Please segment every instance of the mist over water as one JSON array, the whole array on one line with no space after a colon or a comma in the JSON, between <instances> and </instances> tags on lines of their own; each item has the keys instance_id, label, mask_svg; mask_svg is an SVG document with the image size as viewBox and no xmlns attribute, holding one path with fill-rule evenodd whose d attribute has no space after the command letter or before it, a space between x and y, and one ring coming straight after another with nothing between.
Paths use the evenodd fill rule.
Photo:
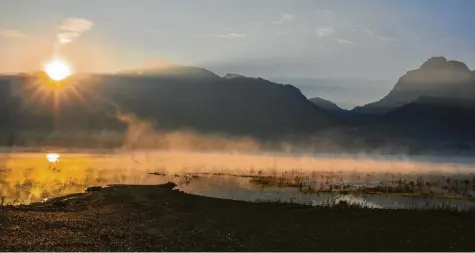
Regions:
<instances>
[{"instance_id":1,"label":"mist over water","mask_svg":"<svg viewBox=\"0 0 475 253\"><path fill-rule=\"evenodd\" d=\"M305 156L273 153L250 154L231 152L152 151L116 151L105 154L90 154L62 153L58 161L53 164L48 161L46 154L40 153L13 153L1 155L2 165L0 175L0 195L5 196L7 201L22 203L37 202L47 198L73 193L83 192L88 186L118 184L159 184L171 181L175 182L187 192L209 196L248 200L271 199L289 200L291 195L299 195L294 188L275 190L265 193L261 186L250 183L249 177L287 175L292 178L296 175L309 176L317 173L352 176L363 175L359 183L368 185L375 184L391 175L448 175L471 175L474 171L474 164L433 164L416 161L375 160L367 158ZM306 195L305 202L322 201L329 196L314 197ZM344 178L350 183L350 179ZM200 180L190 180L195 178Z\"/></svg>"},{"instance_id":2,"label":"mist over water","mask_svg":"<svg viewBox=\"0 0 475 253\"><path fill-rule=\"evenodd\" d=\"M254 201L292 201L309 204L319 204L330 198L342 198L339 193L311 194L302 190L304 185L310 189L318 188L322 189L333 184L374 186L403 179L409 181L421 176L435 178L439 181L449 177L471 178L475 171L475 159L468 157L463 158L397 155L317 153L293 143L281 143L279 148L267 148L266 144L250 138L229 137L224 135L202 135L188 130L168 132L155 130L150 124L129 114L118 114L118 118L129 126L121 140L122 144L120 148L112 149L77 149L42 147L35 152L25 152L20 149L0 154L0 196L4 196L6 202L15 204L37 202L49 198L74 193L83 192L87 187L99 185L104 186L114 184L161 184L171 181L177 183L180 189L186 192L205 196ZM419 206L410 198L389 198L382 196L360 196L344 195L351 200L375 207L404 207L409 201L412 205ZM263 183L263 180L281 180L278 186L271 182ZM300 187L295 187L297 177L300 181ZM457 200L466 206L465 200ZM439 203L431 198L433 205ZM57 158L53 163L51 157Z\"/></svg>"}]
</instances>

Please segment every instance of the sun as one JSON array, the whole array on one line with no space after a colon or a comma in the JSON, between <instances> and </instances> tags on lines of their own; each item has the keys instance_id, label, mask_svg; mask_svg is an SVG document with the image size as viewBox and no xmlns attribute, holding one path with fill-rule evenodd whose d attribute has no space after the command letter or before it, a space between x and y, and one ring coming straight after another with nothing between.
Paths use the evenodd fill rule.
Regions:
<instances>
[{"instance_id":1,"label":"sun","mask_svg":"<svg viewBox=\"0 0 475 253\"><path fill-rule=\"evenodd\" d=\"M44 70L49 77L50 78L55 81L60 81L70 76L71 74L71 70L69 66L63 61L58 59L53 59L46 64Z\"/></svg>"}]
</instances>

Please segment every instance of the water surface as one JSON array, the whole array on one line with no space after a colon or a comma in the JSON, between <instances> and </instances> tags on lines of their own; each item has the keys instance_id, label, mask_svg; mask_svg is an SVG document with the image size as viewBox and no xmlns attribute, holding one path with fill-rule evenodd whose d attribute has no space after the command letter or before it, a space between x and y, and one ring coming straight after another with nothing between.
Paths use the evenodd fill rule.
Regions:
<instances>
[{"instance_id":1,"label":"water surface","mask_svg":"<svg viewBox=\"0 0 475 253\"><path fill-rule=\"evenodd\" d=\"M159 184L172 181L178 184L180 189L186 192L205 196L248 201L273 201L292 202L315 205L325 205L331 202L345 201L375 208L429 208L447 206L454 206L460 208L469 208L475 206L473 201L475 182L473 175L475 171L475 162L472 158L387 156L349 155L340 156L324 154L317 155L297 154L262 153L246 154L223 152L190 152L168 151L153 152L135 151L117 151L97 153L45 152L17 152L0 154L0 195L4 197L4 202L17 204L36 202L53 197L72 193L83 192L88 186L116 184ZM388 192L387 187L404 189L405 194ZM378 192L374 192L373 187L378 187ZM415 192L408 195L406 191Z\"/></svg>"}]
</instances>

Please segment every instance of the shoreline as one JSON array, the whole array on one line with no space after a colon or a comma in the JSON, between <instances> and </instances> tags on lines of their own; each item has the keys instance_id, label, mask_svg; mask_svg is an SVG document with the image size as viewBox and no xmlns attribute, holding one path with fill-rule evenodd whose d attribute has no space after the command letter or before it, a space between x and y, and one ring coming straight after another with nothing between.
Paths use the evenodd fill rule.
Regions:
<instances>
[{"instance_id":1,"label":"shoreline","mask_svg":"<svg viewBox=\"0 0 475 253\"><path fill-rule=\"evenodd\" d=\"M173 184L159 185L114 185L81 194L64 196L41 203L20 207L0 207L0 251L163 251L391 251L470 251L475 249L473 212L455 212L447 210L400 210L372 209L341 206L330 208L281 203L256 203L212 198L189 194L172 189Z\"/></svg>"}]
</instances>

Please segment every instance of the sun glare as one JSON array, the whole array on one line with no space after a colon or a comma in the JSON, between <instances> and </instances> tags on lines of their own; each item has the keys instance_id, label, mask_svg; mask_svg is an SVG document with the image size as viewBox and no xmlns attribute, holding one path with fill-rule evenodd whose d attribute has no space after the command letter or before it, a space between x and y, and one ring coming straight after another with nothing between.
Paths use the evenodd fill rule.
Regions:
<instances>
[{"instance_id":1,"label":"sun glare","mask_svg":"<svg viewBox=\"0 0 475 253\"><path fill-rule=\"evenodd\" d=\"M47 157L48 162L53 163L55 163L59 161L60 155L56 153L50 153L46 155L46 159Z\"/></svg>"},{"instance_id":2,"label":"sun glare","mask_svg":"<svg viewBox=\"0 0 475 253\"><path fill-rule=\"evenodd\" d=\"M60 81L66 78L71 75L71 71L69 67L64 61L56 59L53 60L47 63L44 70L51 79L56 81Z\"/></svg>"}]
</instances>

